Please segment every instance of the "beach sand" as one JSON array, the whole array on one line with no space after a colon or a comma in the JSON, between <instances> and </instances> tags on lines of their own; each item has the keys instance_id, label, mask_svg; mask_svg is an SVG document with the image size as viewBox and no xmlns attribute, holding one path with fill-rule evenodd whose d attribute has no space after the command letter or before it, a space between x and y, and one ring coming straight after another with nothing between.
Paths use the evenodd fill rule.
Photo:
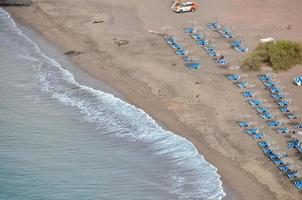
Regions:
<instances>
[{"instance_id":1,"label":"beach sand","mask_svg":"<svg viewBox=\"0 0 302 200\"><path fill-rule=\"evenodd\" d=\"M197 11L193 13L177 14L170 11L171 1L154 0L150 1L134 0L113 1L107 0L63 0L59 1L49 0L34 0L34 6L22 8L7 8L19 24L31 27L64 51L76 50L83 53L70 57L71 61L77 64L84 70L96 78L102 80L122 94L129 102L144 110L175 133L183 136L190 140L207 160L217 167L224 183L229 191L233 193L235 199L246 200L276 199L285 200L289 199L296 200L301 199L301 195L284 175L261 153L255 141L242 132L236 122L248 113L253 121L263 124L255 112L242 97L239 90L223 76L231 71L223 67L217 66L191 38L183 33L183 28L195 24L205 31L209 37L226 56L231 58L231 64L238 64L243 55L234 52L226 41L218 34L207 30L206 23L216 20L233 27L233 29L250 49L255 48L259 39L271 36L278 39L301 40L302 28L302 13L298 11L302 4L301 0L293 0L289 2L285 0L274 1L268 0L227 0L222 2L218 0L205 0L200 2L200 6ZM202 68L197 71L191 71L186 68L182 60L170 49L161 36L150 34L148 30L156 31L162 33L174 33L192 53L202 61ZM286 88L294 100L294 104L302 111L302 93L290 82L295 74L302 74L301 68L296 67L288 72L282 73L277 77ZM259 88L260 96L271 101L269 94L257 79L257 73L246 72L246 79ZM264 130L280 148L285 149L287 138L279 136L269 129ZM301 168L302 164L292 153L296 166ZM125 45L116 45L118 40L126 40L130 42ZM285 28L291 23L292 30Z\"/></svg>"}]
</instances>

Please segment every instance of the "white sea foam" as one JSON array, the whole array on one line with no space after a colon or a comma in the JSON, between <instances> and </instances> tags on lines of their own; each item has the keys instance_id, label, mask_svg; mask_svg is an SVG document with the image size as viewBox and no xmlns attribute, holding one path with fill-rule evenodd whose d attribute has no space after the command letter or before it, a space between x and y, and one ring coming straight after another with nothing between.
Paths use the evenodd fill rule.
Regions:
<instances>
[{"instance_id":1,"label":"white sea foam","mask_svg":"<svg viewBox=\"0 0 302 200\"><path fill-rule=\"evenodd\" d=\"M37 79L41 82L41 86L43 90L51 94L54 98L68 106L75 108L80 112L87 121L95 123L105 129L107 134L111 137L117 138L122 137L134 142L140 142L148 145L151 151L159 156L167 157L174 167L166 176L166 181L168 181L170 186L170 192L176 194L181 199L220 199L225 196L217 169L205 160L198 152L191 142L180 136L176 135L169 131L165 130L161 127L146 113L142 110L109 94L78 83L75 79L72 73L62 67L59 63L43 54L35 43L18 28L13 20L8 13L0 8L0 17L8 19L7 30L13 30L13 38L12 45L16 45L19 58L29 60L37 70ZM22 48L19 47L22 43Z\"/></svg>"}]
</instances>

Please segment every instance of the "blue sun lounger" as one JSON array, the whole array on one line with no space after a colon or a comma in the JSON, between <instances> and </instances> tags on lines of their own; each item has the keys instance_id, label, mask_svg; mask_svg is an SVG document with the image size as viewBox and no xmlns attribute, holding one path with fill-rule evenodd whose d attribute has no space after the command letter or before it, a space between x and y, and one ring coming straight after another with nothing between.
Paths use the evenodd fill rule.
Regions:
<instances>
[{"instance_id":1,"label":"blue sun lounger","mask_svg":"<svg viewBox=\"0 0 302 200\"><path fill-rule=\"evenodd\" d=\"M247 127L251 124L247 121L240 121L239 124L240 127Z\"/></svg>"},{"instance_id":2,"label":"blue sun lounger","mask_svg":"<svg viewBox=\"0 0 302 200\"><path fill-rule=\"evenodd\" d=\"M216 51L216 47L212 46L207 46L203 48L208 52Z\"/></svg>"},{"instance_id":3,"label":"blue sun lounger","mask_svg":"<svg viewBox=\"0 0 302 200\"><path fill-rule=\"evenodd\" d=\"M252 129L246 129L245 132L249 134L250 135L251 135L255 134L259 132L259 129L255 128L250 128Z\"/></svg>"},{"instance_id":4,"label":"blue sun lounger","mask_svg":"<svg viewBox=\"0 0 302 200\"><path fill-rule=\"evenodd\" d=\"M259 79L264 82L265 81L271 81L272 79L270 76L265 74L266 75L261 75L260 74Z\"/></svg>"},{"instance_id":5,"label":"blue sun lounger","mask_svg":"<svg viewBox=\"0 0 302 200\"><path fill-rule=\"evenodd\" d=\"M282 100L277 102L279 106L283 106L281 107L288 106L290 103L288 101Z\"/></svg>"},{"instance_id":6,"label":"blue sun lounger","mask_svg":"<svg viewBox=\"0 0 302 200\"><path fill-rule=\"evenodd\" d=\"M300 117L296 114L291 113L287 115L288 119L292 120L297 119Z\"/></svg>"},{"instance_id":7,"label":"blue sun lounger","mask_svg":"<svg viewBox=\"0 0 302 200\"><path fill-rule=\"evenodd\" d=\"M277 127L276 132L280 134L284 134L289 133L289 128L287 127L283 127L285 128L278 128Z\"/></svg>"},{"instance_id":8,"label":"blue sun lounger","mask_svg":"<svg viewBox=\"0 0 302 200\"><path fill-rule=\"evenodd\" d=\"M269 108L265 107L257 107L256 109L259 113L263 114L264 113L268 113L269 112Z\"/></svg>"},{"instance_id":9,"label":"blue sun lounger","mask_svg":"<svg viewBox=\"0 0 302 200\"><path fill-rule=\"evenodd\" d=\"M270 113L267 113L260 115L261 118L266 119L271 119L275 116L274 115Z\"/></svg>"},{"instance_id":10,"label":"blue sun lounger","mask_svg":"<svg viewBox=\"0 0 302 200\"><path fill-rule=\"evenodd\" d=\"M183 49L183 46L181 44L175 43L171 43L170 46L172 49L175 49L179 50Z\"/></svg>"},{"instance_id":11,"label":"blue sun lounger","mask_svg":"<svg viewBox=\"0 0 302 200\"><path fill-rule=\"evenodd\" d=\"M200 69L201 66L200 63L190 63L187 65L189 69Z\"/></svg>"},{"instance_id":12,"label":"blue sun lounger","mask_svg":"<svg viewBox=\"0 0 302 200\"><path fill-rule=\"evenodd\" d=\"M231 46L234 47L239 47L243 44L242 43L240 40L236 40L236 41L231 42Z\"/></svg>"},{"instance_id":13,"label":"blue sun lounger","mask_svg":"<svg viewBox=\"0 0 302 200\"><path fill-rule=\"evenodd\" d=\"M266 124L270 127L276 127L281 126L281 122L274 120L269 122Z\"/></svg>"},{"instance_id":14,"label":"blue sun lounger","mask_svg":"<svg viewBox=\"0 0 302 200\"><path fill-rule=\"evenodd\" d=\"M228 64L228 63L227 59L223 58L224 59L217 59L216 62L218 65L224 65Z\"/></svg>"},{"instance_id":15,"label":"blue sun lounger","mask_svg":"<svg viewBox=\"0 0 302 200\"><path fill-rule=\"evenodd\" d=\"M267 82L265 82L264 85L268 88L276 87L278 84L277 82L269 81Z\"/></svg>"},{"instance_id":16,"label":"blue sun lounger","mask_svg":"<svg viewBox=\"0 0 302 200\"><path fill-rule=\"evenodd\" d=\"M270 89L271 93L278 93L282 92L282 89L277 87L271 87Z\"/></svg>"},{"instance_id":17,"label":"blue sun lounger","mask_svg":"<svg viewBox=\"0 0 302 200\"><path fill-rule=\"evenodd\" d=\"M195 33L197 29L193 27L189 27L184 29L185 33L191 34Z\"/></svg>"},{"instance_id":18,"label":"blue sun lounger","mask_svg":"<svg viewBox=\"0 0 302 200\"><path fill-rule=\"evenodd\" d=\"M188 52L186 50L182 49L181 50L177 50L176 53L178 56L184 56L188 54Z\"/></svg>"},{"instance_id":19,"label":"blue sun lounger","mask_svg":"<svg viewBox=\"0 0 302 200\"><path fill-rule=\"evenodd\" d=\"M187 56L183 58L185 63L189 63L193 60L189 57Z\"/></svg>"},{"instance_id":20,"label":"blue sun lounger","mask_svg":"<svg viewBox=\"0 0 302 200\"><path fill-rule=\"evenodd\" d=\"M250 84L247 82L241 82L236 85L240 88L245 88Z\"/></svg>"},{"instance_id":21,"label":"blue sun lounger","mask_svg":"<svg viewBox=\"0 0 302 200\"><path fill-rule=\"evenodd\" d=\"M290 113L291 112L288 107L281 107L280 110L282 113Z\"/></svg>"},{"instance_id":22,"label":"blue sun lounger","mask_svg":"<svg viewBox=\"0 0 302 200\"><path fill-rule=\"evenodd\" d=\"M168 44L177 43L176 39L174 38L176 37L170 36L165 36L165 40Z\"/></svg>"},{"instance_id":23,"label":"blue sun lounger","mask_svg":"<svg viewBox=\"0 0 302 200\"><path fill-rule=\"evenodd\" d=\"M231 81L236 81L240 80L240 75L238 74L230 74L226 75L227 79Z\"/></svg>"},{"instance_id":24,"label":"blue sun lounger","mask_svg":"<svg viewBox=\"0 0 302 200\"><path fill-rule=\"evenodd\" d=\"M248 98L255 96L254 95L253 91L245 91L242 93L243 97Z\"/></svg>"},{"instance_id":25,"label":"blue sun lounger","mask_svg":"<svg viewBox=\"0 0 302 200\"><path fill-rule=\"evenodd\" d=\"M298 86L301 86L302 84L302 76L300 77L298 77L294 79L294 84Z\"/></svg>"},{"instance_id":26,"label":"blue sun lounger","mask_svg":"<svg viewBox=\"0 0 302 200\"><path fill-rule=\"evenodd\" d=\"M248 103L254 107L263 105L262 104L262 101L258 99L251 99L247 102L250 102Z\"/></svg>"},{"instance_id":27,"label":"blue sun lounger","mask_svg":"<svg viewBox=\"0 0 302 200\"><path fill-rule=\"evenodd\" d=\"M204 37L200 34L192 34L192 38L195 40L199 40L203 38Z\"/></svg>"},{"instance_id":28,"label":"blue sun lounger","mask_svg":"<svg viewBox=\"0 0 302 200\"><path fill-rule=\"evenodd\" d=\"M294 126L295 129L298 129L302 128L302 123L300 123Z\"/></svg>"},{"instance_id":29,"label":"blue sun lounger","mask_svg":"<svg viewBox=\"0 0 302 200\"><path fill-rule=\"evenodd\" d=\"M266 155L273 154L274 153L272 149L267 148L263 148L262 150Z\"/></svg>"},{"instance_id":30,"label":"blue sun lounger","mask_svg":"<svg viewBox=\"0 0 302 200\"><path fill-rule=\"evenodd\" d=\"M212 57L218 57L220 54L215 51L211 51L207 53L209 54L208 55Z\"/></svg>"},{"instance_id":31,"label":"blue sun lounger","mask_svg":"<svg viewBox=\"0 0 302 200\"><path fill-rule=\"evenodd\" d=\"M302 188L302 180L296 180L298 181L294 181L294 184L297 189L301 190Z\"/></svg>"},{"instance_id":32,"label":"blue sun lounger","mask_svg":"<svg viewBox=\"0 0 302 200\"><path fill-rule=\"evenodd\" d=\"M269 143L265 141L262 141L257 144L262 148L262 149L267 148L271 145Z\"/></svg>"},{"instance_id":33,"label":"blue sun lounger","mask_svg":"<svg viewBox=\"0 0 302 200\"><path fill-rule=\"evenodd\" d=\"M270 95L273 96L271 97L277 100L284 99L285 97L285 95L281 94L275 94L277 93Z\"/></svg>"},{"instance_id":34,"label":"blue sun lounger","mask_svg":"<svg viewBox=\"0 0 302 200\"><path fill-rule=\"evenodd\" d=\"M288 166L286 165L282 166L279 166L278 169L283 172L288 172L290 170Z\"/></svg>"},{"instance_id":35,"label":"blue sun lounger","mask_svg":"<svg viewBox=\"0 0 302 200\"><path fill-rule=\"evenodd\" d=\"M298 177L297 174L297 172L290 172L286 174L289 179L294 179Z\"/></svg>"},{"instance_id":36,"label":"blue sun lounger","mask_svg":"<svg viewBox=\"0 0 302 200\"><path fill-rule=\"evenodd\" d=\"M208 28L211 29L218 29L222 26L218 23L216 22L212 23L208 23Z\"/></svg>"},{"instance_id":37,"label":"blue sun lounger","mask_svg":"<svg viewBox=\"0 0 302 200\"><path fill-rule=\"evenodd\" d=\"M252 137L256 140L261 139L266 135L263 133L259 133L257 134L253 134Z\"/></svg>"},{"instance_id":38,"label":"blue sun lounger","mask_svg":"<svg viewBox=\"0 0 302 200\"><path fill-rule=\"evenodd\" d=\"M278 158L274 159L273 162L276 163L274 164L278 166L286 164L284 162L284 161Z\"/></svg>"},{"instance_id":39,"label":"blue sun lounger","mask_svg":"<svg viewBox=\"0 0 302 200\"><path fill-rule=\"evenodd\" d=\"M204 39L198 39L197 42L197 44L201 46L205 46L209 44L208 40Z\"/></svg>"},{"instance_id":40,"label":"blue sun lounger","mask_svg":"<svg viewBox=\"0 0 302 200\"><path fill-rule=\"evenodd\" d=\"M237 52L244 53L248 52L249 49L246 47L234 47L234 48Z\"/></svg>"},{"instance_id":41,"label":"blue sun lounger","mask_svg":"<svg viewBox=\"0 0 302 200\"><path fill-rule=\"evenodd\" d=\"M294 140L289 141L287 146L289 150L290 149L296 148L300 146L300 141L296 139Z\"/></svg>"}]
</instances>

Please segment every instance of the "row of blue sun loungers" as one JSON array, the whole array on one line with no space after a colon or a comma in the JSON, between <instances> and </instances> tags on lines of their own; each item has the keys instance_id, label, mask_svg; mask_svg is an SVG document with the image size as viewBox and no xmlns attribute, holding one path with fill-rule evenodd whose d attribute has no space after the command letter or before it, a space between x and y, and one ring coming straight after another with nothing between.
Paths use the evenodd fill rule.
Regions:
<instances>
[{"instance_id":1,"label":"row of blue sun loungers","mask_svg":"<svg viewBox=\"0 0 302 200\"><path fill-rule=\"evenodd\" d=\"M302 84L302 76L300 77L298 77L294 79L294 84L298 85L296 86L301 86Z\"/></svg>"},{"instance_id":2,"label":"row of blue sun loungers","mask_svg":"<svg viewBox=\"0 0 302 200\"><path fill-rule=\"evenodd\" d=\"M212 23L209 23L208 26L209 29L218 31L224 38L229 39L233 39L235 37L231 30L227 27L224 27L220 24L216 22ZM246 52L248 52L248 48L243 46L243 44L241 40L235 40L230 43L232 47L233 47L235 51L243 53Z\"/></svg>"},{"instance_id":3,"label":"row of blue sun loungers","mask_svg":"<svg viewBox=\"0 0 302 200\"><path fill-rule=\"evenodd\" d=\"M228 62L227 59L223 58L220 58L221 55L216 51L216 47L209 44L209 42L205 37L205 36L200 33L198 33L198 30L194 27L188 27L190 28L185 28L185 33L190 34L194 40L195 40L198 45L204 47L205 50L209 56L215 59L217 64L221 65L225 65L229 63Z\"/></svg>"},{"instance_id":4,"label":"row of blue sun loungers","mask_svg":"<svg viewBox=\"0 0 302 200\"><path fill-rule=\"evenodd\" d=\"M277 168L291 180L292 180L294 184L297 189L302 189L302 182L299 180L294 180L298 178L298 174L296 170L292 170L289 166L290 166L290 164L281 159L289 156L286 154L281 154L274 152L274 151L271 147L270 143L266 141L259 141L258 144L263 152L277 167ZM259 129L257 128L249 128L251 129L246 129L245 132L249 135L250 135L256 140L262 139L265 135L264 133L259 133ZM242 121L238 123L240 127L247 127L251 124L247 121ZM301 151L302 153L302 149L301 147Z\"/></svg>"},{"instance_id":5,"label":"row of blue sun loungers","mask_svg":"<svg viewBox=\"0 0 302 200\"><path fill-rule=\"evenodd\" d=\"M282 173L286 175L293 183L296 188L300 190L302 189L302 180L297 180L298 178L298 174L296 170L292 170L290 167L290 164L281 159L288 156L287 154L280 154L276 153L270 148L270 144L269 143L265 141L262 141L258 143L258 144L262 150L265 155L272 160L272 161Z\"/></svg>"},{"instance_id":6,"label":"row of blue sun loungers","mask_svg":"<svg viewBox=\"0 0 302 200\"><path fill-rule=\"evenodd\" d=\"M184 62L185 62L187 67L190 69L199 69L201 66L199 62L194 62L188 55L188 51L184 49L184 46L179 43L175 38L174 36L165 36L165 40L169 45L172 49L174 49L177 55L183 58Z\"/></svg>"},{"instance_id":7,"label":"row of blue sun loungers","mask_svg":"<svg viewBox=\"0 0 302 200\"><path fill-rule=\"evenodd\" d=\"M276 102L280 107L280 111L285 114L287 114L287 118L291 120L298 119L299 117L299 115L292 113L292 112L288 107L290 104L290 102L286 100L284 100L286 96L285 95L280 92L282 92L282 88L278 87L279 83L275 82L273 82L271 77L268 75L260 75L259 78L262 82L263 81L265 86L270 90L272 98L273 98L277 101Z\"/></svg>"},{"instance_id":8,"label":"row of blue sun loungers","mask_svg":"<svg viewBox=\"0 0 302 200\"><path fill-rule=\"evenodd\" d=\"M271 149L269 141L262 141L257 143L261 148L264 154L269 158L270 158L280 171L286 175L289 179L293 181L295 187L300 190L302 189L302 180L297 180L298 176L297 171L290 169L289 164L285 162L282 158L287 157L287 154L280 154L276 153ZM260 117L266 120L270 120L275 116L270 113L270 108L262 106L263 102L260 100L255 98L254 99L255 95L253 91L250 90L242 92L243 97L248 98L248 102L254 107L260 115ZM256 140L264 139L265 134L260 132L259 128L250 128L250 122L245 120L246 121L240 121L239 124L240 127L245 128L245 132ZM280 134L289 133L289 127L279 127L283 124L277 120L273 120L268 122L267 121L267 125L271 127L277 127L276 132ZM285 102L284 98L286 96L279 93L272 93L272 98L276 99L279 105L282 106L287 106L289 102ZM288 145L292 148L297 148L302 155L302 146L300 146L300 142L295 141L291 141ZM240 81L240 75L236 74L230 74L226 75L227 79L231 81ZM268 75L258 77L266 83L272 81L271 77L267 76ZM268 87L274 87L278 85L277 83L269 83L265 85ZM297 128L302 128L302 123L297 125L296 129ZM282 107L280 108L286 108Z\"/></svg>"}]
</instances>

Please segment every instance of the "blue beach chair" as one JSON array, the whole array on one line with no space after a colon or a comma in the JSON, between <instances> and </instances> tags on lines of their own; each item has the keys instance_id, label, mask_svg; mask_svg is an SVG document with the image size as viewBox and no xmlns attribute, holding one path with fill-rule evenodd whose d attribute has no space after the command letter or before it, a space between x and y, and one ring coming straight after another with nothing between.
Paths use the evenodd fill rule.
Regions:
<instances>
[{"instance_id":1,"label":"blue beach chair","mask_svg":"<svg viewBox=\"0 0 302 200\"><path fill-rule=\"evenodd\" d=\"M292 120L300 118L299 117L299 115L291 113L287 115L288 119Z\"/></svg>"},{"instance_id":2,"label":"blue beach chair","mask_svg":"<svg viewBox=\"0 0 302 200\"><path fill-rule=\"evenodd\" d=\"M265 141L262 141L257 144L262 148L262 149L267 148L271 145L269 143Z\"/></svg>"},{"instance_id":3,"label":"blue beach chair","mask_svg":"<svg viewBox=\"0 0 302 200\"><path fill-rule=\"evenodd\" d=\"M253 134L252 137L256 140L261 139L266 135L263 133L259 133L257 134Z\"/></svg>"},{"instance_id":4,"label":"blue beach chair","mask_svg":"<svg viewBox=\"0 0 302 200\"><path fill-rule=\"evenodd\" d=\"M282 92L282 89L277 87L271 87L270 89L271 93L278 93Z\"/></svg>"},{"instance_id":5,"label":"blue beach chair","mask_svg":"<svg viewBox=\"0 0 302 200\"><path fill-rule=\"evenodd\" d=\"M215 58L220 56L221 55L217 52L215 51L212 51L208 52L208 55Z\"/></svg>"},{"instance_id":6,"label":"blue beach chair","mask_svg":"<svg viewBox=\"0 0 302 200\"><path fill-rule=\"evenodd\" d=\"M192 34L192 38L195 40L199 40L203 38L204 37L200 34Z\"/></svg>"},{"instance_id":7,"label":"blue beach chair","mask_svg":"<svg viewBox=\"0 0 302 200\"><path fill-rule=\"evenodd\" d=\"M242 43L240 40L236 40L236 41L231 42L231 46L235 48L236 47L240 47Z\"/></svg>"},{"instance_id":8,"label":"blue beach chair","mask_svg":"<svg viewBox=\"0 0 302 200\"><path fill-rule=\"evenodd\" d=\"M176 54L179 56L184 56L188 54L188 52L186 50L182 49L178 50L176 50Z\"/></svg>"},{"instance_id":9,"label":"blue beach chair","mask_svg":"<svg viewBox=\"0 0 302 200\"><path fill-rule=\"evenodd\" d=\"M252 128L250 129L246 129L245 132L249 134L250 135L251 135L255 134L259 132L259 129L257 128Z\"/></svg>"},{"instance_id":10,"label":"blue beach chair","mask_svg":"<svg viewBox=\"0 0 302 200\"><path fill-rule=\"evenodd\" d=\"M261 118L266 119L271 119L275 116L274 115L270 113L267 113L260 115Z\"/></svg>"},{"instance_id":11,"label":"blue beach chair","mask_svg":"<svg viewBox=\"0 0 302 200\"><path fill-rule=\"evenodd\" d=\"M289 128L287 127L283 127L285 128L277 128L276 131L278 134L284 134L289 133Z\"/></svg>"},{"instance_id":12,"label":"blue beach chair","mask_svg":"<svg viewBox=\"0 0 302 200\"><path fill-rule=\"evenodd\" d=\"M282 166L278 166L278 169L282 171L283 172L288 172L290 170L288 166L286 165Z\"/></svg>"},{"instance_id":13,"label":"blue beach chair","mask_svg":"<svg viewBox=\"0 0 302 200\"><path fill-rule=\"evenodd\" d=\"M242 93L243 97L248 98L255 96L254 95L253 91L245 91Z\"/></svg>"},{"instance_id":14,"label":"blue beach chair","mask_svg":"<svg viewBox=\"0 0 302 200\"><path fill-rule=\"evenodd\" d=\"M187 56L183 58L185 63L189 63L193 60L189 57Z\"/></svg>"},{"instance_id":15,"label":"blue beach chair","mask_svg":"<svg viewBox=\"0 0 302 200\"><path fill-rule=\"evenodd\" d=\"M200 69L201 66L200 63L190 63L187 65L189 69Z\"/></svg>"},{"instance_id":16,"label":"blue beach chair","mask_svg":"<svg viewBox=\"0 0 302 200\"><path fill-rule=\"evenodd\" d=\"M296 139L294 140L289 141L287 146L289 150L290 149L296 148L300 146L300 141Z\"/></svg>"},{"instance_id":17,"label":"blue beach chair","mask_svg":"<svg viewBox=\"0 0 302 200\"><path fill-rule=\"evenodd\" d=\"M224 65L228 64L228 60L224 58L222 59L217 59L216 62L218 65Z\"/></svg>"},{"instance_id":18,"label":"blue beach chair","mask_svg":"<svg viewBox=\"0 0 302 200\"><path fill-rule=\"evenodd\" d=\"M256 109L259 113L263 114L264 113L268 113L269 112L269 108L265 107L257 107Z\"/></svg>"},{"instance_id":19,"label":"blue beach chair","mask_svg":"<svg viewBox=\"0 0 302 200\"><path fill-rule=\"evenodd\" d=\"M274 120L269 122L266 124L270 127L276 127L281 126L282 123L278 121Z\"/></svg>"},{"instance_id":20,"label":"blue beach chair","mask_svg":"<svg viewBox=\"0 0 302 200\"><path fill-rule=\"evenodd\" d=\"M192 34L196 32L198 30L194 27L189 27L184 29L185 33L190 34Z\"/></svg>"},{"instance_id":21,"label":"blue beach chair","mask_svg":"<svg viewBox=\"0 0 302 200\"><path fill-rule=\"evenodd\" d=\"M251 124L247 121L240 121L239 124L240 127L247 127Z\"/></svg>"},{"instance_id":22,"label":"blue beach chair","mask_svg":"<svg viewBox=\"0 0 302 200\"><path fill-rule=\"evenodd\" d=\"M297 172L290 172L286 174L289 179L293 179L297 178Z\"/></svg>"},{"instance_id":23,"label":"blue beach chair","mask_svg":"<svg viewBox=\"0 0 302 200\"><path fill-rule=\"evenodd\" d=\"M208 28L214 30L214 29L218 29L222 27L221 26L219 23L215 22L213 23L208 23Z\"/></svg>"},{"instance_id":24,"label":"blue beach chair","mask_svg":"<svg viewBox=\"0 0 302 200\"><path fill-rule=\"evenodd\" d=\"M241 82L236 84L238 85L237 86L240 88L245 88L250 84L247 82Z\"/></svg>"},{"instance_id":25,"label":"blue beach chair","mask_svg":"<svg viewBox=\"0 0 302 200\"><path fill-rule=\"evenodd\" d=\"M208 40L202 39L198 39L197 42L197 44L201 46L205 46L209 44Z\"/></svg>"},{"instance_id":26,"label":"blue beach chair","mask_svg":"<svg viewBox=\"0 0 302 200\"><path fill-rule=\"evenodd\" d=\"M212 46L207 46L203 48L208 52L216 51L216 47Z\"/></svg>"},{"instance_id":27,"label":"blue beach chair","mask_svg":"<svg viewBox=\"0 0 302 200\"><path fill-rule=\"evenodd\" d=\"M263 105L262 104L262 101L258 99L251 99L247 102L250 102L248 103L254 107Z\"/></svg>"},{"instance_id":28,"label":"blue beach chair","mask_svg":"<svg viewBox=\"0 0 302 200\"><path fill-rule=\"evenodd\" d=\"M269 75L265 74L266 75L261 75L260 74L259 79L264 82L265 81L271 81L272 79Z\"/></svg>"},{"instance_id":29,"label":"blue beach chair","mask_svg":"<svg viewBox=\"0 0 302 200\"><path fill-rule=\"evenodd\" d=\"M281 100L277 102L278 105L284 107L284 106L288 106L290 103L289 102L284 100Z\"/></svg>"},{"instance_id":30,"label":"blue beach chair","mask_svg":"<svg viewBox=\"0 0 302 200\"><path fill-rule=\"evenodd\" d=\"M249 49L246 47L236 47L234 48L237 52L244 53L248 52Z\"/></svg>"},{"instance_id":31,"label":"blue beach chair","mask_svg":"<svg viewBox=\"0 0 302 200\"><path fill-rule=\"evenodd\" d=\"M274 164L278 166L286 164L284 162L284 161L278 158L274 159L273 162L276 163Z\"/></svg>"},{"instance_id":32,"label":"blue beach chair","mask_svg":"<svg viewBox=\"0 0 302 200\"><path fill-rule=\"evenodd\" d=\"M227 79L231 81L236 81L240 80L240 75L238 74L230 74L226 75Z\"/></svg>"},{"instance_id":33,"label":"blue beach chair","mask_svg":"<svg viewBox=\"0 0 302 200\"><path fill-rule=\"evenodd\" d=\"M282 113L290 113L291 112L288 107L281 107L280 110Z\"/></svg>"},{"instance_id":34,"label":"blue beach chair","mask_svg":"<svg viewBox=\"0 0 302 200\"><path fill-rule=\"evenodd\" d=\"M278 84L277 82L269 81L267 82L265 82L264 85L268 88L276 87Z\"/></svg>"},{"instance_id":35,"label":"blue beach chair","mask_svg":"<svg viewBox=\"0 0 302 200\"><path fill-rule=\"evenodd\" d=\"M294 79L294 84L298 86L301 86L302 84L302 76L300 77L298 77Z\"/></svg>"},{"instance_id":36,"label":"blue beach chair","mask_svg":"<svg viewBox=\"0 0 302 200\"><path fill-rule=\"evenodd\" d=\"M275 94L277 93L270 95L273 96L271 97L277 100L284 99L285 97L285 95L281 94Z\"/></svg>"},{"instance_id":37,"label":"blue beach chair","mask_svg":"<svg viewBox=\"0 0 302 200\"><path fill-rule=\"evenodd\" d=\"M297 189L301 190L302 188L302 180L296 180L298 181L294 181L294 184Z\"/></svg>"}]
</instances>

